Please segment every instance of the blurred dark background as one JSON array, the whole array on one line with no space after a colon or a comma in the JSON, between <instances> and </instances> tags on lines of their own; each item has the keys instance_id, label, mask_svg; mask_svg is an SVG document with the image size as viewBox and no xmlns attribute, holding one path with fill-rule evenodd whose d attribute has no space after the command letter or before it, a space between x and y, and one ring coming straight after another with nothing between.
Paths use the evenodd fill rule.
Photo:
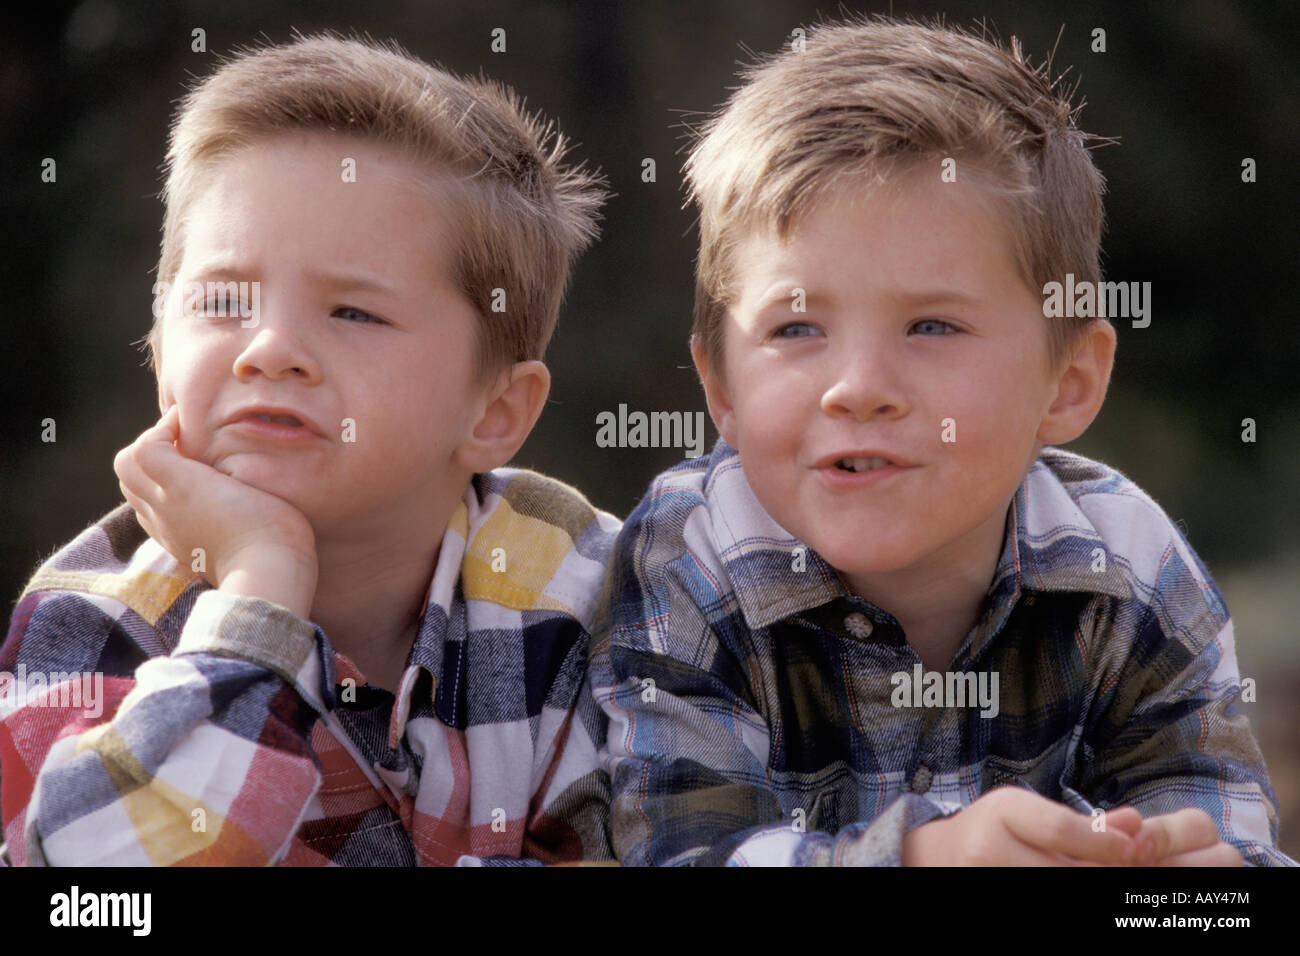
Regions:
<instances>
[{"instance_id":1,"label":"blurred dark background","mask_svg":"<svg viewBox=\"0 0 1300 956\"><path fill-rule=\"evenodd\" d=\"M934 17L969 28L983 21L1006 41L1016 35L1036 62L1056 46L1055 67L1082 81L1084 129L1121 140L1093 154L1108 181L1105 277L1153 283L1153 324L1142 331L1117 320L1120 343L1109 399L1097 422L1071 449L1106 461L1139 482L1181 524L1222 588L1235 619L1240 673L1257 680L1257 703L1246 704L1282 806L1282 849L1300 857L1300 546L1296 541L1300 463L1300 339L1294 295L1298 220L1292 181L1300 144L1300 15L1292 2L907 2L846 4L709 0L693 3L390 3L360 13L351 2L84 2L8 7L0 34L1 273L8 298L0 350L0 590L9 609L36 563L120 501L111 458L157 417L154 382L133 343L147 332L162 209L156 198L168 120L184 84L238 45L327 28L389 40L456 72L483 72L515 87L579 144L575 154L604 170L616 195L606 206L603 236L577 270L548 359L555 377L551 402L516 462L578 485L598 506L626 516L656 472L683 459L680 449L597 449L595 418L603 410L705 410L688 354L695 233L692 214L681 209L682 119L722 102L747 51L774 52L796 28L852 10ZM39 178L44 157L57 159L57 184ZM641 182L642 159L656 159L657 183ZM506 53L490 52L491 32L506 29ZM1242 183L1241 162L1256 160L1258 182ZM1089 50L1096 27L1106 30L1106 53ZM1240 440L1246 417L1257 422L1257 442ZM41 442L46 417L57 422L57 442ZM190 50L195 28L206 31L206 53Z\"/></svg>"}]
</instances>

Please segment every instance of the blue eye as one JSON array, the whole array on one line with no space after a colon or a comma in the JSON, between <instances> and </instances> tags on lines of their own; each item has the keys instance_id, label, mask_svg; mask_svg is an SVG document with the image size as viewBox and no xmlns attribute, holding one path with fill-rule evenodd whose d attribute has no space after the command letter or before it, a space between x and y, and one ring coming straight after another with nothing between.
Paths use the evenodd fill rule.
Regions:
<instances>
[{"instance_id":1,"label":"blue eye","mask_svg":"<svg viewBox=\"0 0 1300 956\"><path fill-rule=\"evenodd\" d=\"M247 306L241 301L217 297L211 297L203 302L198 308L197 315L204 318L226 318L236 316L248 316Z\"/></svg>"},{"instance_id":2,"label":"blue eye","mask_svg":"<svg viewBox=\"0 0 1300 956\"><path fill-rule=\"evenodd\" d=\"M816 333L817 330L812 326L806 323L790 323L777 328L772 334L774 338L790 339L808 337Z\"/></svg>"},{"instance_id":3,"label":"blue eye","mask_svg":"<svg viewBox=\"0 0 1300 956\"><path fill-rule=\"evenodd\" d=\"M370 314L362 310L351 307L340 307L334 311L333 315L343 317L348 314L361 317L353 320L362 323L386 324L384 320Z\"/></svg>"},{"instance_id":4,"label":"blue eye","mask_svg":"<svg viewBox=\"0 0 1300 956\"><path fill-rule=\"evenodd\" d=\"M912 326L913 331L920 329L926 326L938 326L956 333L956 328L946 321L938 319L924 319L919 321ZM949 332L939 332L940 335L945 335Z\"/></svg>"}]
</instances>

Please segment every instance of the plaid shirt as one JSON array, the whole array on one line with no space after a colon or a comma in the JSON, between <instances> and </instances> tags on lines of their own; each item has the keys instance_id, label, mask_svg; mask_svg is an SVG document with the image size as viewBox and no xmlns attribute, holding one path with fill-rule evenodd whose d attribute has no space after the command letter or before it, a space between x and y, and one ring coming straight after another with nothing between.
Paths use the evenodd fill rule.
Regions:
<instances>
[{"instance_id":1,"label":"plaid shirt","mask_svg":"<svg viewBox=\"0 0 1300 956\"><path fill-rule=\"evenodd\" d=\"M563 484L524 470L501 469L474 479L445 532L419 630L397 693L370 687L347 658L332 651L324 632L274 604L215 591L146 536L125 504L83 533L40 568L18 602L0 661L0 739L4 824L9 854L17 864L179 864L398 865L608 859L608 783L597 761L604 719L583 688L591 622L618 522ZM102 701L76 695L78 672L102 674Z\"/></svg>"},{"instance_id":2,"label":"plaid shirt","mask_svg":"<svg viewBox=\"0 0 1300 956\"><path fill-rule=\"evenodd\" d=\"M1197 555L1155 502L1117 471L1072 453L1046 448L1027 474L1008 510L1004 547L978 621L953 658L953 673L999 678L996 708L975 706L893 706L905 683L921 682L920 661L890 613L847 591L831 566L772 521L750 489L736 451L720 441L710 456L681 464L660 476L627 522L615 548L607 591L609 630L594 639L591 678L597 698L610 719L604 760L612 781L611 823L614 848L623 864L899 864L904 833L961 808L1001 784L1021 785L1084 812L1130 804L1147 816L1198 806L1214 819L1222 836L1254 864L1292 864L1277 848L1277 802L1241 702L1232 625L1222 598Z\"/></svg>"}]
</instances>

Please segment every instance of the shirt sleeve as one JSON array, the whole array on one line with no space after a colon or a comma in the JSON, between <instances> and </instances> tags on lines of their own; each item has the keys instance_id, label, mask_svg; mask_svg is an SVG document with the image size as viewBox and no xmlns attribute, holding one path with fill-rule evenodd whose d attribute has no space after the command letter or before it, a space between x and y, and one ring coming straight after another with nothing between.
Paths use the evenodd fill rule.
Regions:
<instances>
[{"instance_id":1,"label":"shirt sleeve","mask_svg":"<svg viewBox=\"0 0 1300 956\"><path fill-rule=\"evenodd\" d=\"M743 661L719 637L701 607L720 607L724 602L688 552L667 563L638 557L639 516L634 513L618 542L606 590L609 629L596 637L591 663L594 694L610 720L603 759L611 780L611 829L614 851L624 865L900 865L904 834L950 811L921 795L902 794L874 819L845 826L835 834L803 831L795 806L785 806L768 783L769 725L758 711Z\"/></svg>"},{"instance_id":2,"label":"shirt sleeve","mask_svg":"<svg viewBox=\"0 0 1300 956\"><path fill-rule=\"evenodd\" d=\"M1249 726L1236 659L1232 621L1225 614L1201 613L1191 622L1170 610L1176 603L1160 592L1138 628L1134 645L1127 655L1102 656L1102 675L1098 685L1110 688L1099 700L1082 752L1081 794L1065 794L1078 808L1134 806L1144 817L1167 814L1188 807L1203 809L1215 821L1221 839L1237 848L1249 865L1296 865L1277 849L1278 827L1277 801L1262 756ZM1223 605L1212 584L1208 593L1212 607Z\"/></svg>"},{"instance_id":3,"label":"shirt sleeve","mask_svg":"<svg viewBox=\"0 0 1300 956\"><path fill-rule=\"evenodd\" d=\"M171 655L146 658L103 603L71 592L38 592L19 602L0 660L12 675L7 696L0 693L0 758L3 762L3 818L9 850L17 865L263 865L282 861L321 779L320 763L309 745L310 729L332 704L332 666L324 638L316 628L275 604L211 590L199 595ZM68 693L80 682L83 694Z\"/></svg>"}]
</instances>

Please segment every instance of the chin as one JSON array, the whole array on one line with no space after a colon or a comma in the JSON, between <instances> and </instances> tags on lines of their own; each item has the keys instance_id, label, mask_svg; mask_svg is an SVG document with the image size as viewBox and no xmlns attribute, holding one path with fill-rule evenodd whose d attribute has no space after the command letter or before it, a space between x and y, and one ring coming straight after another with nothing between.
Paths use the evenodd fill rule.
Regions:
<instances>
[{"instance_id":1,"label":"chin","mask_svg":"<svg viewBox=\"0 0 1300 956\"><path fill-rule=\"evenodd\" d=\"M252 487L281 498L301 509L306 490L301 485L301 476L287 463L256 454L240 453L219 458L211 464L214 469Z\"/></svg>"},{"instance_id":2,"label":"chin","mask_svg":"<svg viewBox=\"0 0 1300 956\"><path fill-rule=\"evenodd\" d=\"M858 576L890 574L910 566L915 556L905 549L886 543L877 542L873 547L865 543L871 540L870 536L864 535L847 541L843 536L837 536L835 540L824 541L822 546L809 542L810 546L841 574Z\"/></svg>"}]
</instances>

